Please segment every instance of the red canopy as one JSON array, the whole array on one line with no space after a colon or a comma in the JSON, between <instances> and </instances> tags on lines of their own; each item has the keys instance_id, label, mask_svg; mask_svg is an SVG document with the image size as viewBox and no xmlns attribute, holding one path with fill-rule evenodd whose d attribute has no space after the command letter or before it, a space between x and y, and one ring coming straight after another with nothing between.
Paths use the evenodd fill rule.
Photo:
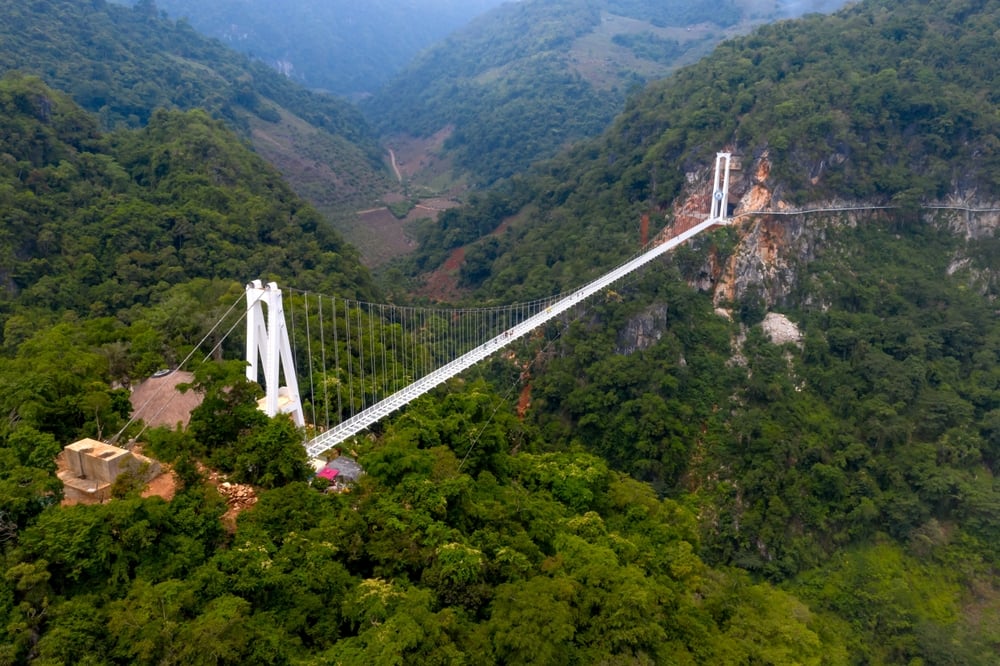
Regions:
<instances>
[{"instance_id":1,"label":"red canopy","mask_svg":"<svg viewBox=\"0 0 1000 666\"><path fill-rule=\"evenodd\" d=\"M332 481L340 473L339 470L328 467L324 467L317 475L318 477L326 479Z\"/></svg>"}]
</instances>

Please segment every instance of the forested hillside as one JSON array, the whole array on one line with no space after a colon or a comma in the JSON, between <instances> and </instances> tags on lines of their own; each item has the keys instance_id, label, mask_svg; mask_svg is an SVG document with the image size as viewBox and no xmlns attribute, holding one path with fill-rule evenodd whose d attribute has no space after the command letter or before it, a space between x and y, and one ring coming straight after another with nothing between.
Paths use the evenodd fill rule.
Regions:
<instances>
[{"instance_id":1,"label":"forested hillside","mask_svg":"<svg viewBox=\"0 0 1000 666\"><path fill-rule=\"evenodd\" d=\"M427 137L445 131L444 155L453 161L457 174L471 174L473 184L484 185L526 169L534 160L550 156L571 143L600 133L621 109L628 92L699 57L728 35L747 31L752 24L802 11L823 9L837 3L687 2L668 2L597 0L527 0L495 8L417 58L409 67L363 105L369 120L385 134Z\"/></svg>"},{"instance_id":2,"label":"forested hillside","mask_svg":"<svg viewBox=\"0 0 1000 666\"><path fill-rule=\"evenodd\" d=\"M0 168L4 222L3 263L4 302L31 305L57 313L66 310L86 311L91 316L117 315L134 305L144 305L173 285L199 278L223 278L241 282L259 276L294 274L316 288L353 290L365 287L367 278L357 265L357 257L281 179L279 175L224 126L201 111L156 111L143 129L102 134L94 119L64 96L31 77L9 75L0 80L0 123L5 137Z\"/></svg>"},{"instance_id":3,"label":"forested hillside","mask_svg":"<svg viewBox=\"0 0 1000 666\"><path fill-rule=\"evenodd\" d=\"M186 19L198 30L273 67L310 89L324 89L340 96L357 96L372 93L406 65L416 54L491 7L500 4L500 0L424 0L406 3L378 0L361 3L343 1L310 2L286 0L280 4L249 2L245 0L218 0L208 3L185 0L156 0L156 6L175 19Z\"/></svg>"},{"instance_id":4,"label":"forested hillside","mask_svg":"<svg viewBox=\"0 0 1000 666\"><path fill-rule=\"evenodd\" d=\"M892 12L868 3L834 14L762 27L751 36L724 43L709 57L633 97L605 135L539 167L536 177L516 179L501 190L472 199L472 207L447 212L436 227L429 228L414 259L418 271L432 269L445 260L450 250L486 237L471 249L463 273L465 285L492 296L515 294L528 298L571 288L581 278L627 254L638 240L639 217L645 212L663 220L690 177L709 178L716 151L735 148L748 166L738 194L743 197L755 184L763 186L773 207L839 200L910 206L957 197L991 201L1000 189L1000 122L998 115L997 62L988 49L998 20L997 3L983 2L968 7L946 3L892 5ZM766 154L769 167L765 177L755 180L756 159ZM503 234L490 235L507 216L516 220ZM528 278L544 264L547 280Z\"/></svg>"},{"instance_id":5,"label":"forested hillside","mask_svg":"<svg viewBox=\"0 0 1000 666\"><path fill-rule=\"evenodd\" d=\"M6 575L0 582L0 617L8 629L1 653L7 662L224 664L290 662L364 664L375 662L590 663L623 658L654 662L732 663L843 660L847 652L834 617L813 613L793 596L736 570L708 568L699 558L695 515L676 502L657 499L647 486L609 470L598 457L577 453L506 452L520 428L512 415L488 418L498 397L477 381L438 404L418 406L364 459L368 473L350 495L325 495L297 481L263 494L256 508L242 516L234 535L220 529L221 506L214 492L189 476L185 489L171 501L125 497L109 504L45 510L5 543ZM484 451L470 460L454 426L480 429ZM4 454L13 462L27 439L24 428Z\"/></svg>"},{"instance_id":6,"label":"forested hillside","mask_svg":"<svg viewBox=\"0 0 1000 666\"><path fill-rule=\"evenodd\" d=\"M244 382L241 362L196 364L195 388L206 395L186 430L145 432L147 451L174 465L183 485L171 501L140 497L136 485L117 484L112 503L61 507L54 457L64 444L82 436L107 437L125 425L129 410L127 384L180 357L240 291L232 272L275 273L297 285L365 296L368 282L351 255L232 133L202 112L158 111L144 129L102 134L95 121L64 96L31 77L7 76L0 84L3 123L5 264L0 391L5 418L0 426L0 622L5 629L0 651L4 663L248 663L414 661L598 661L623 656L656 661L732 662L766 656L843 655L845 646L825 617L813 615L796 597L734 569L710 567L700 559L695 515L680 503L657 499L649 487L610 470L601 458L581 452L553 452L535 430L519 423L499 395L481 378L458 384L409 411L376 446L359 442L367 474L351 495L325 495L309 485L300 435L286 418L268 419L256 407L257 388ZM226 505L193 464L199 459L259 487L260 502L228 532L221 520Z\"/></svg>"},{"instance_id":7,"label":"forested hillside","mask_svg":"<svg viewBox=\"0 0 1000 666\"><path fill-rule=\"evenodd\" d=\"M0 79L0 193L2 229L0 236L0 327L5 368L3 410L11 422L72 437L82 428L109 428L120 416L113 386L140 379L160 368L175 364L198 339L207 334L227 303L240 296L242 284L257 277L300 281L309 288L368 295L373 293L368 275L358 264L357 255L326 226L316 212L292 193L275 171L254 154L229 130L202 111L156 111L145 128L102 134L94 118L36 78L10 75Z\"/></svg>"},{"instance_id":8,"label":"forested hillside","mask_svg":"<svg viewBox=\"0 0 1000 666\"><path fill-rule=\"evenodd\" d=\"M103 128L143 126L156 109L203 109L215 118L222 119L248 139L289 177L298 191L328 209L340 208L381 194L388 183L381 162L381 152L361 114L351 105L332 97L312 93L262 63L252 61L216 41L204 37L184 22L175 22L162 17L152 2L140 2L132 9L99 0L84 3L67 0L24 2L1 0L0 5L0 73L14 70L39 76L50 86L68 93L79 105L97 115ZM318 171L323 177L322 189L314 185Z\"/></svg>"},{"instance_id":9,"label":"forested hillside","mask_svg":"<svg viewBox=\"0 0 1000 666\"><path fill-rule=\"evenodd\" d=\"M998 2L942 3L864 3L834 15L772 25L722 45L708 58L635 96L605 136L449 213L429 232L412 268L418 273L464 255L457 277L474 301L527 299L570 289L627 257L639 243L641 216L651 215L654 231L707 208L714 152L730 148L743 159L732 186L735 214L763 208L879 207L882 211L750 217L676 254L670 267L618 288L576 321L553 329L560 339L537 356L529 419L549 444L598 452L615 467L700 507L703 556L781 582L815 611L826 609L844 621L851 663L990 663L998 636L996 561L990 550L1000 515L995 477L1000 389L1000 328L996 315L1000 178L997 65L987 46L1000 19ZM798 342L776 343L761 325L767 312L782 312L799 331ZM933 209L944 204L976 211Z\"/></svg>"},{"instance_id":10,"label":"forested hillside","mask_svg":"<svg viewBox=\"0 0 1000 666\"><path fill-rule=\"evenodd\" d=\"M715 151L732 149L742 160L730 183L737 224L714 231L488 363L439 389L345 448L367 472L348 493L330 493L309 473L299 433L288 418L263 416L240 360L240 338L194 358L192 388L204 397L186 428L144 430L128 421L130 384L185 357L254 276L276 277L303 289L379 299L355 256L235 133L205 110L149 109L140 128L110 130L38 77L9 74L0 81L0 465L0 664L640 663L671 664L995 664L1000 648L1000 484L1000 224L996 63L988 48L1000 19L999 0L880 1L762 29L634 97L606 135L472 200L429 231L414 274L466 253L459 277L471 300L502 302L564 291L635 251L644 213L655 233L705 213ZM107 438L120 430L175 470L180 483L172 500L148 497L126 477L105 504L62 506L54 454L77 437ZM304 385L335 386L318 367L333 354L357 353L336 339L310 349L302 326L291 331ZM233 519L208 470L254 486L256 503ZM798 212L848 204L850 211ZM309 296L289 295L289 311Z\"/></svg>"}]
</instances>

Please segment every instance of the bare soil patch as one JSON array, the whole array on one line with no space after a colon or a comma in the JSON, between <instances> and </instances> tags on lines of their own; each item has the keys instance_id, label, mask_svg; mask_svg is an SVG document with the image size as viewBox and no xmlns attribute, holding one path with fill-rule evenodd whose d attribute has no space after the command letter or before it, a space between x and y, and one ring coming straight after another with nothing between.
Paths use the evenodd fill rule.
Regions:
<instances>
[{"instance_id":1,"label":"bare soil patch","mask_svg":"<svg viewBox=\"0 0 1000 666\"><path fill-rule=\"evenodd\" d=\"M130 397L135 417L142 420L150 427L162 427L174 428L178 425L187 427L192 409L201 404L202 395L192 390L182 394L177 388L178 384L193 382L194 374L183 371L173 371L163 376L152 377L134 386Z\"/></svg>"},{"instance_id":2,"label":"bare soil patch","mask_svg":"<svg viewBox=\"0 0 1000 666\"><path fill-rule=\"evenodd\" d=\"M465 247L459 247L452 251L447 260L437 269L426 275L423 286L418 290L418 295L427 297L437 301L456 301L468 292L460 288L458 284L459 276L459 270L465 258Z\"/></svg>"},{"instance_id":3,"label":"bare soil patch","mask_svg":"<svg viewBox=\"0 0 1000 666\"><path fill-rule=\"evenodd\" d=\"M359 212L355 223L356 229L351 235L355 240L355 244L362 256L362 262L368 267L377 267L396 257L412 252L416 247L416 243L408 232L408 224L406 220L397 219L388 208L383 207Z\"/></svg>"},{"instance_id":4,"label":"bare soil patch","mask_svg":"<svg viewBox=\"0 0 1000 666\"><path fill-rule=\"evenodd\" d=\"M179 480L173 470L169 469L164 466L164 472L149 482L141 494L143 498L157 496L167 501L172 500L176 493L179 484Z\"/></svg>"},{"instance_id":5,"label":"bare soil patch","mask_svg":"<svg viewBox=\"0 0 1000 666\"><path fill-rule=\"evenodd\" d=\"M432 198L424 199L415 205L415 210L411 212L407 219L415 217L431 217L436 220L438 215L442 212L460 205L460 202L450 199L438 197L439 198Z\"/></svg>"},{"instance_id":6,"label":"bare soil patch","mask_svg":"<svg viewBox=\"0 0 1000 666\"><path fill-rule=\"evenodd\" d=\"M418 290L418 294L437 301L454 301L470 294L469 290L461 288L459 284L459 272L465 259L465 254L468 246L463 246L452 251L444 263L436 269L422 276L423 286ZM488 235L499 236L507 232L510 227L517 224L527 218L531 209L526 209L517 214L506 218Z\"/></svg>"},{"instance_id":7,"label":"bare soil patch","mask_svg":"<svg viewBox=\"0 0 1000 666\"><path fill-rule=\"evenodd\" d=\"M362 261L366 266L374 268L382 265L393 259L414 251L418 245L412 233L414 225L421 219L430 219L436 222L443 211L462 204L454 200L442 197L436 197L422 200L402 219L397 218L388 208L382 207L374 208L358 212L349 235L362 256ZM391 194L384 197L385 202L394 203L405 199L401 194Z\"/></svg>"}]
</instances>

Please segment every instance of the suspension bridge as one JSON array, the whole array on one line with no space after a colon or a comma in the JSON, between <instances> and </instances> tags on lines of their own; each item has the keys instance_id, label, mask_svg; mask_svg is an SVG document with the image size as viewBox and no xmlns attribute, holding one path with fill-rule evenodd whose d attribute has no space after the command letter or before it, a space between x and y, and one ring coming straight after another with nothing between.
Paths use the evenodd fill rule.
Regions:
<instances>
[{"instance_id":1,"label":"suspension bridge","mask_svg":"<svg viewBox=\"0 0 1000 666\"><path fill-rule=\"evenodd\" d=\"M320 432L304 444L309 456L316 459L444 382L492 356L704 231L750 216L889 210L899 206L848 205L800 210L747 211L731 217L728 208L730 153L718 153L709 218L667 240L654 242L637 255L574 291L530 302L491 308L443 309L377 304L292 291L287 320L279 286L256 281L247 286L246 378L263 383L266 394L258 405L266 414L288 413L301 428L306 422L297 376L308 377L312 425ZM994 208L978 209L963 205L927 204L920 208L960 210L972 214L998 211ZM310 343L317 331L321 342L316 348Z\"/></svg>"},{"instance_id":2,"label":"suspension bridge","mask_svg":"<svg viewBox=\"0 0 1000 666\"><path fill-rule=\"evenodd\" d=\"M717 153L711 207L707 219L669 239L655 241L637 255L574 291L535 301L491 308L430 308L380 304L340 298L331 298L289 289L288 312L277 284L257 280L246 286L246 378L263 386L266 394L257 404L267 415L289 414L297 426L306 427L305 407L312 409L310 423L318 434L304 443L309 456L316 459L444 382L499 352L702 232L747 217L898 209L895 205L848 205L796 210L754 210L732 215L728 209L730 153ZM921 209L963 211L968 215L1000 212L999 208L977 208L958 203L921 205ZM183 368L227 319L237 301L178 366ZM238 324L237 320L202 360L208 361ZM303 404L298 382L300 376L308 380L307 403ZM110 441L115 442L135 419L135 415ZM312 344L318 332L319 345Z\"/></svg>"},{"instance_id":3,"label":"suspension bridge","mask_svg":"<svg viewBox=\"0 0 1000 666\"><path fill-rule=\"evenodd\" d=\"M247 285L246 377L251 381L262 381L266 393L258 406L270 416L286 412L301 428L306 422L295 365L306 363L313 425L323 431L304 444L308 455L315 458L361 432L442 383L490 357L704 231L727 223L730 153L718 153L709 218L670 239L649 245L645 250L605 274L571 292L526 303L492 308L444 309L406 307L292 293L287 318L281 291L275 283L264 284L259 280ZM317 331L321 342L315 349L310 342Z\"/></svg>"}]
</instances>

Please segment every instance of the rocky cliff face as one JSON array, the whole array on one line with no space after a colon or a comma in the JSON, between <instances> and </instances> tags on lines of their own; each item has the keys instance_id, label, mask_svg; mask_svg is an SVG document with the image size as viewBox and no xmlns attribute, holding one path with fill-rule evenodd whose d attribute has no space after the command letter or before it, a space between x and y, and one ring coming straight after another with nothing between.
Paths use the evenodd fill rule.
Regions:
<instances>
[{"instance_id":1,"label":"rocky cliff face","mask_svg":"<svg viewBox=\"0 0 1000 666\"><path fill-rule=\"evenodd\" d=\"M772 181L770 156L765 152L750 161L744 161L731 173L730 205L735 241L732 247L712 247L703 265L688 277L692 285L701 291L711 293L720 315L733 318L732 306L751 298L759 298L765 312L790 305L802 280L812 279L809 266L828 244L830 232L836 229L884 221L890 213L885 207L865 202L835 201L818 202L806 210L795 210L780 199L780 184ZM920 212L923 223L943 226L968 242L950 261L949 275L964 275L972 287L985 294L1000 294L1000 270L972 258L977 245L1000 237L1000 203L979 201L967 196L929 206ZM713 175L711 168L687 174L689 192L676 203L670 214L673 220L654 241L667 239L705 220L710 209ZM629 320L618 339L618 352L625 354L647 348L657 340L666 321L667 305L654 305Z\"/></svg>"},{"instance_id":2,"label":"rocky cliff face","mask_svg":"<svg viewBox=\"0 0 1000 666\"><path fill-rule=\"evenodd\" d=\"M628 320L624 328L619 331L616 353L626 355L649 348L659 340L666 325L668 308L666 304L659 303L652 305L639 314Z\"/></svg>"},{"instance_id":3,"label":"rocky cliff face","mask_svg":"<svg viewBox=\"0 0 1000 666\"><path fill-rule=\"evenodd\" d=\"M727 257L713 251L691 283L699 289L711 292L717 305L723 308L750 295L761 297L768 309L786 303L798 281L808 278L809 265L824 244L831 229L879 221L890 213L882 206L866 202L834 201L818 202L806 210L793 209L779 198L780 184L772 182L770 156L765 152L732 173L730 189L731 217L739 238L736 247ZM994 238L1000 229L1000 203L957 198L923 208L921 215L924 223L943 225L969 242ZM668 237L705 219L711 192L712 173L700 173L687 176L692 191L678 203L673 212L675 222L665 233ZM983 289L998 281L998 272L990 269L973 269L967 253L958 253L952 263L952 273L968 269L971 281Z\"/></svg>"}]
</instances>

